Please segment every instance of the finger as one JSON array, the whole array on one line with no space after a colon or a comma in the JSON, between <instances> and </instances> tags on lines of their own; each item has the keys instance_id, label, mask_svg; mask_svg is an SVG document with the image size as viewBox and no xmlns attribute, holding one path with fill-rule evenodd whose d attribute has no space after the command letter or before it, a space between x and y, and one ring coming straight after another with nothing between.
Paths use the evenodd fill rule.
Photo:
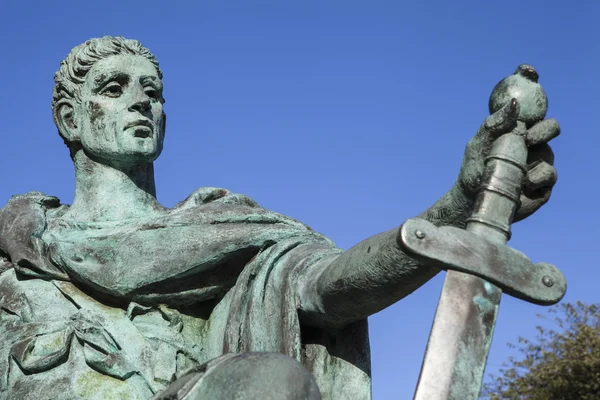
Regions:
<instances>
[{"instance_id":1,"label":"finger","mask_svg":"<svg viewBox=\"0 0 600 400\"><path fill-rule=\"evenodd\" d=\"M486 119L477 136L490 136L494 139L513 130L517 125L517 120L519 113L520 106L517 100L513 98L510 102L495 113L491 115Z\"/></svg>"},{"instance_id":2,"label":"finger","mask_svg":"<svg viewBox=\"0 0 600 400\"><path fill-rule=\"evenodd\" d=\"M476 192L484 171L485 159L489 153L496 138L505 133L512 131L517 125L517 118L519 111L519 104L515 98L511 102L487 118L481 126L476 135L468 142L464 155L460 181L464 184L465 188L469 193Z\"/></svg>"},{"instance_id":3,"label":"finger","mask_svg":"<svg viewBox=\"0 0 600 400\"><path fill-rule=\"evenodd\" d=\"M532 127L527 131L526 142L528 146L534 146L546 143L560 135L560 127L558 123L555 119L548 119L538 123Z\"/></svg>"},{"instance_id":4,"label":"finger","mask_svg":"<svg viewBox=\"0 0 600 400\"><path fill-rule=\"evenodd\" d=\"M556 169L546 162L543 161L529 171L523 181L523 190L525 194L531 196L532 194L535 198L536 193L535 192L542 188L552 187L556 183L558 176Z\"/></svg>"},{"instance_id":5,"label":"finger","mask_svg":"<svg viewBox=\"0 0 600 400\"><path fill-rule=\"evenodd\" d=\"M519 105L517 99L512 99L511 102L493 114L486 118L484 122L479 129L477 133L469 142L467 146L467 153L474 158L483 157L484 159L492 146L495 139L504 134L513 130L517 125L517 119L519 112Z\"/></svg>"},{"instance_id":6,"label":"finger","mask_svg":"<svg viewBox=\"0 0 600 400\"><path fill-rule=\"evenodd\" d=\"M544 143L533 147L529 148L527 161L528 169L532 169L536 166L541 162L545 162L551 165L554 165L554 154L552 149L549 145Z\"/></svg>"},{"instance_id":7,"label":"finger","mask_svg":"<svg viewBox=\"0 0 600 400\"><path fill-rule=\"evenodd\" d=\"M516 211L513 223L523 220L535 212L548 202L551 196L552 191L552 187L548 187L537 190L531 197L521 194L520 208Z\"/></svg>"}]
</instances>

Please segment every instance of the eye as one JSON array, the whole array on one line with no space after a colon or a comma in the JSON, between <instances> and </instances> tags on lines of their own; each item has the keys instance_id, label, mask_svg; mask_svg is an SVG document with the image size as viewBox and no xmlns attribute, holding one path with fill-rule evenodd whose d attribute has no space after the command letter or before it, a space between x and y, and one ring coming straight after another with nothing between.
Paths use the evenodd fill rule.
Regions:
<instances>
[{"instance_id":1,"label":"eye","mask_svg":"<svg viewBox=\"0 0 600 400\"><path fill-rule=\"evenodd\" d=\"M101 94L106 96L115 98L121 96L123 92L123 89L121 85L117 82L111 82L105 86L101 92Z\"/></svg>"},{"instance_id":2,"label":"eye","mask_svg":"<svg viewBox=\"0 0 600 400\"><path fill-rule=\"evenodd\" d=\"M146 95L153 99L159 99L161 95L159 91L156 89L152 87L147 87L143 90L145 90Z\"/></svg>"}]
</instances>

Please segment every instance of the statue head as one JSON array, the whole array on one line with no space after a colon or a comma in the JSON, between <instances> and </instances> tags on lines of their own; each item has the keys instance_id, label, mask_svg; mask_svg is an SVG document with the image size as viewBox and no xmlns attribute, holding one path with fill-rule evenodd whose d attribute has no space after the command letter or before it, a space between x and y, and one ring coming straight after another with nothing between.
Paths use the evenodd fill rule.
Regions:
<instances>
[{"instance_id":1,"label":"statue head","mask_svg":"<svg viewBox=\"0 0 600 400\"><path fill-rule=\"evenodd\" d=\"M163 144L166 119L163 109L164 99L162 95L162 75L156 58L136 40L108 36L89 40L73 49L55 74L52 107L54 120L60 134L69 148L74 161L78 152L83 151L87 157L100 163L119 168L151 163L161 154Z\"/></svg>"}]
</instances>

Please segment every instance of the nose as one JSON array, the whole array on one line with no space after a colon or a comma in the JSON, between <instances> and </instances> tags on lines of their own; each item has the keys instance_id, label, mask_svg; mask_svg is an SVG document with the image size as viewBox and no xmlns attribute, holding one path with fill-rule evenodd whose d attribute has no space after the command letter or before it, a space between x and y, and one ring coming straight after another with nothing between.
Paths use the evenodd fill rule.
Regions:
<instances>
[{"instance_id":1,"label":"nose","mask_svg":"<svg viewBox=\"0 0 600 400\"><path fill-rule=\"evenodd\" d=\"M142 113L146 112L150 107L150 100L148 96L144 94L144 95L140 96L140 100L139 98L134 104L129 107L129 111L136 111Z\"/></svg>"}]
</instances>

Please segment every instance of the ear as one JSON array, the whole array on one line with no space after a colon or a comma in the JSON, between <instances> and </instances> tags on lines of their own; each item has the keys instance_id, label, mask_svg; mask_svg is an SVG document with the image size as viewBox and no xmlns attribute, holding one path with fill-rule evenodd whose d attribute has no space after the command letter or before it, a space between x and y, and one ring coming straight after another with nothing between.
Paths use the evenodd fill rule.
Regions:
<instances>
[{"instance_id":1,"label":"ear","mask_svg":"<svg viewBox=\"0 0 600 400\"><path fill-rule=\"evenodd\" d=\"M70 143L79 141L78 127L75 120L73 103L67 100L63 100L56 105L53 112L55 123L59 131L65 140Z\"/></svg>"}]
</instances>

